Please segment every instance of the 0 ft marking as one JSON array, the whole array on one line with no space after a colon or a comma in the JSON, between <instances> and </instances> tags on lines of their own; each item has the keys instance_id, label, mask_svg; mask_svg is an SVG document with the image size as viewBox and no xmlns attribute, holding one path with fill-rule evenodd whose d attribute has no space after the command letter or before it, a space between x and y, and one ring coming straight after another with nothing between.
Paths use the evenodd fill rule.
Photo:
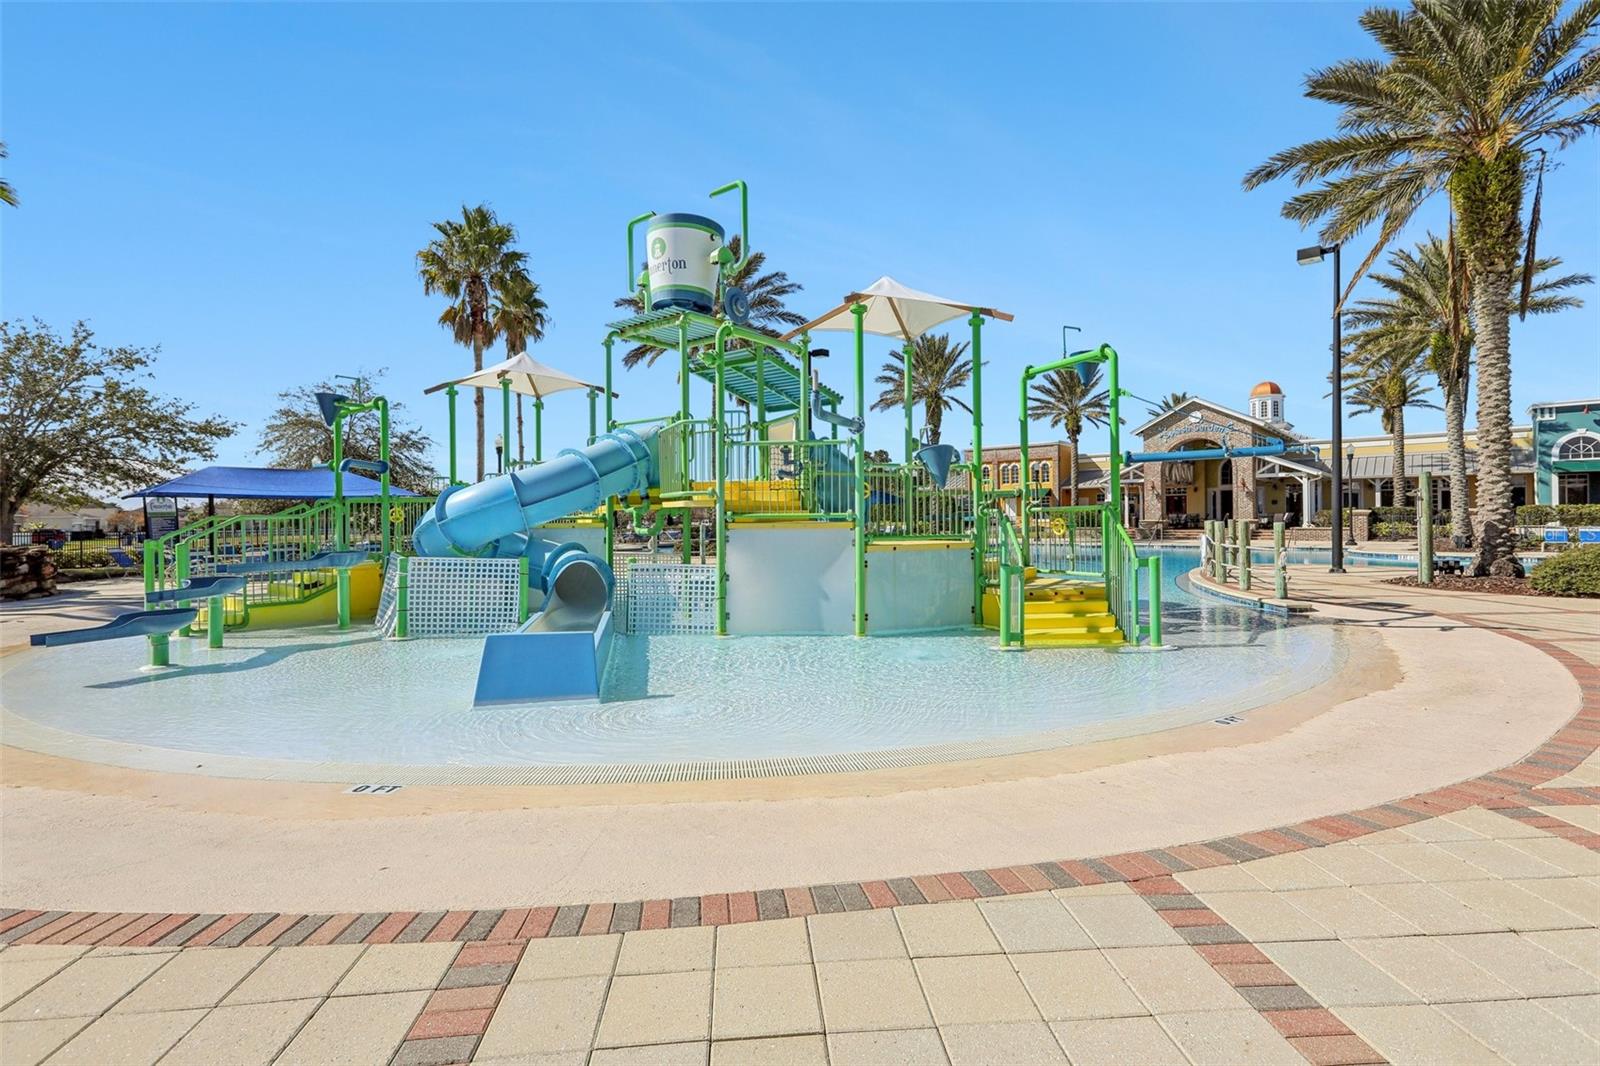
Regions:
<instances>
[{"instance_id":1,"label":"0 ft marking","mask_svg":"<svg viewBox=\"0 0 1600 1066\"><path fill-rule=\"evenodd\" d=\"M397 784L359 784L344 790L347 794L387 795L401 790L404 786Z\"/></svg>"}]
</instances>

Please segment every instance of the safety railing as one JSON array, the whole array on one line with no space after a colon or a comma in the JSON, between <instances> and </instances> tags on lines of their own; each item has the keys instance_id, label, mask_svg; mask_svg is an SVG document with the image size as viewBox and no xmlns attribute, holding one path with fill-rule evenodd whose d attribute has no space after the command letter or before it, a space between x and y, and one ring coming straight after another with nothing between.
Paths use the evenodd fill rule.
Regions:
<instances>
[{"instance_id":1,"label":"safety railing","mask_svg":"<svg viewBox=\"0 0 1600 1066\"><path fill-rule=\"evenodd\" d=\"M376 551L382 549L385 515L381 498L360 498L346 501L348 528L348 543L356 547L368 547ZM412 554L411 536L416 526L436 502L436 497L408 497L391 497L387 514L391 541L389 548L391 553Z\"/></svg>"},{"instance_id":2,"label":"safety railing","mask_svg":"<svg viewBox=\"0 0 1600 1066\"><path fill-rule=\"evenodd\" d=\"M1146 639L1151 647L1162 646L1161 609L1161 556L1157 553L1141 557L1124 527L1107 512L1109 535L1105 556L1105 581L1108 604L1128 644L1137 646Z\"/></svg>"},{"instance_id":3,"label":"safety railing","mask_svg":"<svg viewBox=\"0 0 1600 1066\"><path fill-rule=\"evenodd\" d=\"M969 483L965 481L953 488L936 485L928 471L920 464L874 464L866 467L867 532L869 539L969 539L973 534L973 499Z\"/></svg>"},{"instance_id":4,"label":"safety railing","mask_svg":"<svg viewBox=\"0 0 1600 1066\"><path fill-rule=\"evenodd\" d=\"M1030 563L1038 569L1077 578L1100 578L1105 570L1105 541L1109 512L1101 505L1035 506L1030 508L1027 556Z\"/></svg>"},{"instance_id":5,"label":"safety railing","mask_svg":"<svg viewBox=\"0 0 1600 1066\"><path fill-rule=\"evenodd\" d=\"M680 499L705 491L705 487L716 479L716 424L709 420L677 420L666 424L657 436L661 491L663 500Z\"/></svg>"},{"instance_id":6,"label":"safety railing","mask_svg":"<svg viewBox=\"0 0 1600 1066\"><path fill-rule=\"evenodd\" d=\"M1002 647L1025 645L1026 566L1018 534L1012 516L1000 507L992 506L985 511L985 525L989 531L985 557L985 583L992 581L997 590L999 616L997 620Z\"/></svg>"},{"instance_id":7,"label":"safety railing","mask_svg":"<svg viewBox=\"0 0 1600 1066\"><path fill-rule=\"evenodd\" d=\"M1251 545L1252 529L1249 520L1208 520L1201 538L1201 570L1213 583L1234 585L1242 591L1250 591L1254 582L1254 562ZM1287 555L1285 525L1282 521L1273 523L1273 544L1269 572L1275 596L1280 599L1287 598Z\"/></svg>"},{"instance_id":8,"label":"safety railing","mask_svg":"<svg viewBox=\"0 0 1600 1066\"><path fill-rule=\"evenodd\" d=\"M723 487L725 511L736 520L786 519L843 519L853 517L855 500L854 441L837 439L802 441L775 439L756 439L725 442Z\"/></svg>"}]
</instances>

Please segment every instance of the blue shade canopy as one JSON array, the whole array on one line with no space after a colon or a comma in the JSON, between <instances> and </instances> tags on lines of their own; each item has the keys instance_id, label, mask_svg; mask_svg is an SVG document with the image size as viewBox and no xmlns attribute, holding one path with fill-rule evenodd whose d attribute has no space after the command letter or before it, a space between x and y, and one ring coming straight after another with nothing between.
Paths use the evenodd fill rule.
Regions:
<instances>
[{"instance_id":1,"label":"blue shade canopy","mask_svg":"<svg viewBox=\"0 0 1600 1066\"><path fill-rule=\"evenodd\" d=\"M161 497L201 498L330 499L334 497L334 474L329 468L295 469L210 466L178 477L158 485L128 495L124 498ZM347 472L342 478L345 497L376 497L381 495L380 481ZM390 495L400 497L413 496L417 494L391 485Z\"/></svg>"}]
</instances>

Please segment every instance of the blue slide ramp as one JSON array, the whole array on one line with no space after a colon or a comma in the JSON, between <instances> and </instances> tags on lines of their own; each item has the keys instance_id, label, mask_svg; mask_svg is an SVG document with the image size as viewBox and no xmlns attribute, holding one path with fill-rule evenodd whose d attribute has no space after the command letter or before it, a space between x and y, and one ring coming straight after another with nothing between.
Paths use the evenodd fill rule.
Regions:
<instances>
[{"instance_id":1,"label":"blue slide ramp","mask_svg":"<svg viewBox=\"0 0 1600 1066\"><path fill-rule=\"evenodd\" d=\"M576 544L553 545L533 533L537 527L576 512L595 510L609 497L641 493L659 485L659 460L655 430L642 435L623 428L603 435L586 448L564 450L548 463L446 491L413 531L413 544L419 555L527 556L538 568L530 571L530 582L546 595L541 609L514 633L487 636L474 699L476 705L549 699L598 697L612 635L611 601L614 579L605 561Z\"/></svg>"},{"instance_id":2,"label":"blue slide ramp","mask_svg":"<svg viewBox=\"0 0 1600 1066\"><path fill-rule=\"evenodd\" d=\"M58 646L137 636L169 634L194 622L198 615L197 608L178 608L137 611L123 614L100 626L73 630L32 634L29 641L32 646Z\"/></svg>"}]
</instances>

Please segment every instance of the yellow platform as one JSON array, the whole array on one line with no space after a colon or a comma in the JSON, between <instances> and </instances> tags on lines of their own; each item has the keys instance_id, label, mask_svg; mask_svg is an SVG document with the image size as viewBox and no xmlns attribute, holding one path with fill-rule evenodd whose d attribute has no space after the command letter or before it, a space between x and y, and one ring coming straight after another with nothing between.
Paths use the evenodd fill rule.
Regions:
<instances>
[{"instance_id":1,"label":"yellow platform","mask_svg":"<svg viewBox=\"0 0 1600 1066\"><path fill-rule=\"evenodd\" d=\"M1047 647L1110 647L1124 645L1126 641L1110 609L1104 584L1053 578L1040 578L1032 567L1025 571L1024 628L1024 646ZM998 629L999 599L997 589L987 589L981 603L981 620L986 627Z\"/></svg>"},{"instance_id":2,"label":"yellow platform","mask_svg":"<svg viewBox=\"0 0 1600 1066\"><path fill-rule=\"evenodd\" d=\"M336 583L330 574L325 581L300 593L303 598L287 602L250 605L245 625L230 628L257 629L338 622ZM368 561L350 569L351 615L352 620L368 620L376 616L382 585L382 573L378 561ZM297 582L293 580L273 580L272 595L294 595ZM206 600L194 605L201 609L190 631L203 633L207 624ZM224 617L237 617L241 608L238 596L224 597Z\"/></svg>"}]
</instances>

